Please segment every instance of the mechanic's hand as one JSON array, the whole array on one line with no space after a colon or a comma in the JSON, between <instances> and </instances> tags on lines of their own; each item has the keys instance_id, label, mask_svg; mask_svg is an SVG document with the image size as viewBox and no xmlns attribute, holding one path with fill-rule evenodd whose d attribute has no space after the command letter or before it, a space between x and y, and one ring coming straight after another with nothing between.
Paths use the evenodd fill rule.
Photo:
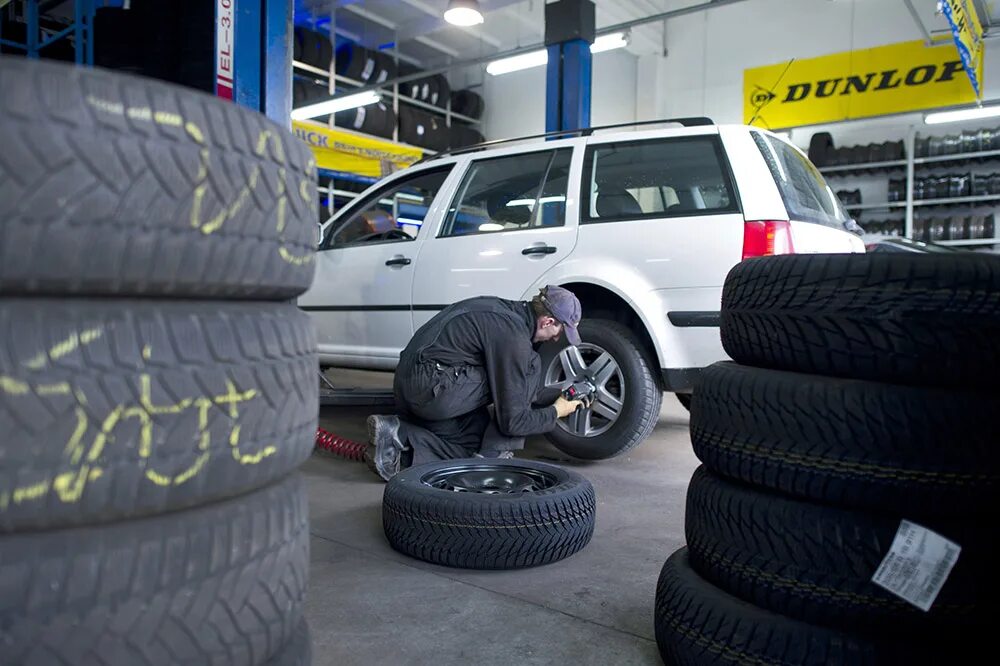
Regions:
<instances>
[{"instance_id":1,"label":"mechanic's hand","mask_svg":"<svg viewBox=\"0 0 1000 666\"><path fill-rule=\"evenodd\" d=\"M561 396L560 395L553 404L557 411L557 418L564 418L572 414L579 408L583 406L582 402L578 400L568 400Z\"/></svg>"}]
</instances>

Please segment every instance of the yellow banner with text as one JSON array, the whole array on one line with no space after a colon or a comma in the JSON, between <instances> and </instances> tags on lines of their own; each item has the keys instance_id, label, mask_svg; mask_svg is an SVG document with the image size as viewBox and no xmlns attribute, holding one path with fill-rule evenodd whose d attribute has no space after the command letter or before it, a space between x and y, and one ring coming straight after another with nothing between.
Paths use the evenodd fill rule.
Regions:
<instances>
[{"instance_id":1,"label":"yellow banner with text","mask_svg":"<svg viewBox=\"0 0 1000 666\"><path fill-rule=\"evenodd\" d=\"M963 63L952 44L927 46L920 40L746 69L744 73L744 123L776 129L862 118L964 104L976 101L976 95L963 70Z\"/></svg>"},{"instance_id":2,"label":"yellow banner with text","mask_svg":"<svg viewBox=\"0 0 1000 666\"><path fill-rule=\"evenodd\" d=\"M309 145L316 159L318 168L378 178L408 166L419 160L423 155L423 151L388 141L331 128L317 123L302 121L292 121L293 130L296 136Z\"/></svg>"}]
</instances>

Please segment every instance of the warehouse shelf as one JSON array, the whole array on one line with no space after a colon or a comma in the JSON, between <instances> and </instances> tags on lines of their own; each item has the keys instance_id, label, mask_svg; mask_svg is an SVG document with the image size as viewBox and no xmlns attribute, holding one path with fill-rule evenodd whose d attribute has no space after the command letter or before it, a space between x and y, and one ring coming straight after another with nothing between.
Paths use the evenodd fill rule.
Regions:
<instances>
[{"instance_id":1,"label":"warehouse shelf","mask_svg":"<svg viewBox=\"0 0 1000 666\"><path fill-rule=\"evenodd\" d=\"M900 208L905 208L907 204L906 202L882 202L880 203L859 204L849 205L845 204L845 208L852 210L883 209Z\"/></svg>"},{"instance_id":2,"label":"warehouse shelf","mask_svg":"<svg viewBox=\"0 0 1000 666\"><path fill-rule=\"evenodd\" d=\"M447 120L446 124L450 125L450 119L457 119L464 122L477 125L481 123L481 120L450 111L450 99L445 108L395 92L387 93L390 99L395 96L400 102L444 116ZM299 61L293 61L293 68L315 75L328 81L331 75L330 71L303 63ZM359 88L369 85L363 82L340 75L333 74L335 81L345 83Z\"/></svg>"},{"instance_id":3,"label":"warehouse shelf","mask_svg":"<svg viewBox=\"0 0 1000 666\"><path fill-rule=\"evenodd\" d=\"M1000 244L1000 238L992 238L988 239L970 239L948 240L933 241L937 244L951 246L964 246L987 245L991 245Z\"/></svg>"},{"instance_id":4,"label":"warehouse shelf","mask_svg":"<svg viewBox=\"0 0 1000 666\"><path fill-rule=\"evenodd\" d=\"M989 151L981 151L966 153L915 158L913 161L915 165L959 161L968 161L987 160L991 161L1000 159L1000 150L993 150Z\"/></svg>"},{"instance_id":5,"label":"warehouse shelf","mask_svg":"<svg viewBox=\"0 0 1000 666\"><path fill-rule=\"evenodd\" d=\"M993 201L1000 200L1000 194L958 197L954 197L931 199L923 199L915 200L911 203L914 207L919 206L946 205L955 205ZM905 201L901 205L906 206Z\"/></svg>"},{"instance_id":6,"label":"warehouse shelf","mask_svg":"<svg viewBox=\"0 0 1000 666\"><path fill-rule=\"evenodd\" d=\"M825 175L840 176L852 175L850 172L872 170L888 170L905 168L908 162L905 160L897 160L876 162L841 165L820 168L821 173Z\"/></svg>"}]
</instances>

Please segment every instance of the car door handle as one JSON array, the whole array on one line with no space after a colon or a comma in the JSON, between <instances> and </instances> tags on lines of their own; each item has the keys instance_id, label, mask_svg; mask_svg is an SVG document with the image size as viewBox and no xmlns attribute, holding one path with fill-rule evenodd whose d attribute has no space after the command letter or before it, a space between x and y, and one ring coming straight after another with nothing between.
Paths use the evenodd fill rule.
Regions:
<instances>
[{"instance_id":1,"label":"car door handle","mask_svg":"<svg viewBox=\"0 0 1000 666\"><path fill-rule=\"evenodd\" d=\"M412 263L411 259L404 257L393 257L385 262L385 266L404 266L409 265Z\"/></svg>"},{"instance_id":2,"label":"car door handle","mask_svg":"<svg viewBox=\"0 0 1000 666\"><path fill-rule=\"evenodd\" d=\"M556 253L558 249L554 246L543 245L539 246L531 246L522 250L522 255L535 255L539 254L546 255Z\"/></svg>"}]
</instances>

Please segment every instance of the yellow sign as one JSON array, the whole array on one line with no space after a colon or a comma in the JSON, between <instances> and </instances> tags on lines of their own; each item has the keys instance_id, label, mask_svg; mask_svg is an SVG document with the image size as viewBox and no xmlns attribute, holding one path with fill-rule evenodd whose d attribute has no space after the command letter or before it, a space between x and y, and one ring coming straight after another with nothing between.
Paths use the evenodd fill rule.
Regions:
<instances>
[{"instance_id":1,"label":"yellow sign","mask_svg":"<svg viewBox=\"0 0 1000 666\"><path fill-rule=\"evenodd\" d=\"M970 81L978 98L982 98L982 75L984 51L983 36L983 30L975 9L970 0L945 0L941 6L951 28L955 43Z\"/></svg>"},{"instance_id":2,"label":"yellow sign","mask_svg":"<svg viewBox=\"0 0 1000 666\"><path fill-rule=\"evenodd\" d=\"M744 123L774 129L846 120L970 103L977 99L963 72L962 60L951 46L926 46L921 40L800 60L744 70Z\"/></svg>"},{"instance_id":3,"label":"yellow sign","mask_svg":"<svg viewBox=\"0 0 1000 666\"><path fill-rule=\"evenodd\" d=\"M309 145L316 159L318 168L378 178L413 164L423 156L423 152L418 149L402 146L393 142L326 127L317 123L301 121L292 121L293 131L302 140Z\"/></svg>"}]
</instances>

